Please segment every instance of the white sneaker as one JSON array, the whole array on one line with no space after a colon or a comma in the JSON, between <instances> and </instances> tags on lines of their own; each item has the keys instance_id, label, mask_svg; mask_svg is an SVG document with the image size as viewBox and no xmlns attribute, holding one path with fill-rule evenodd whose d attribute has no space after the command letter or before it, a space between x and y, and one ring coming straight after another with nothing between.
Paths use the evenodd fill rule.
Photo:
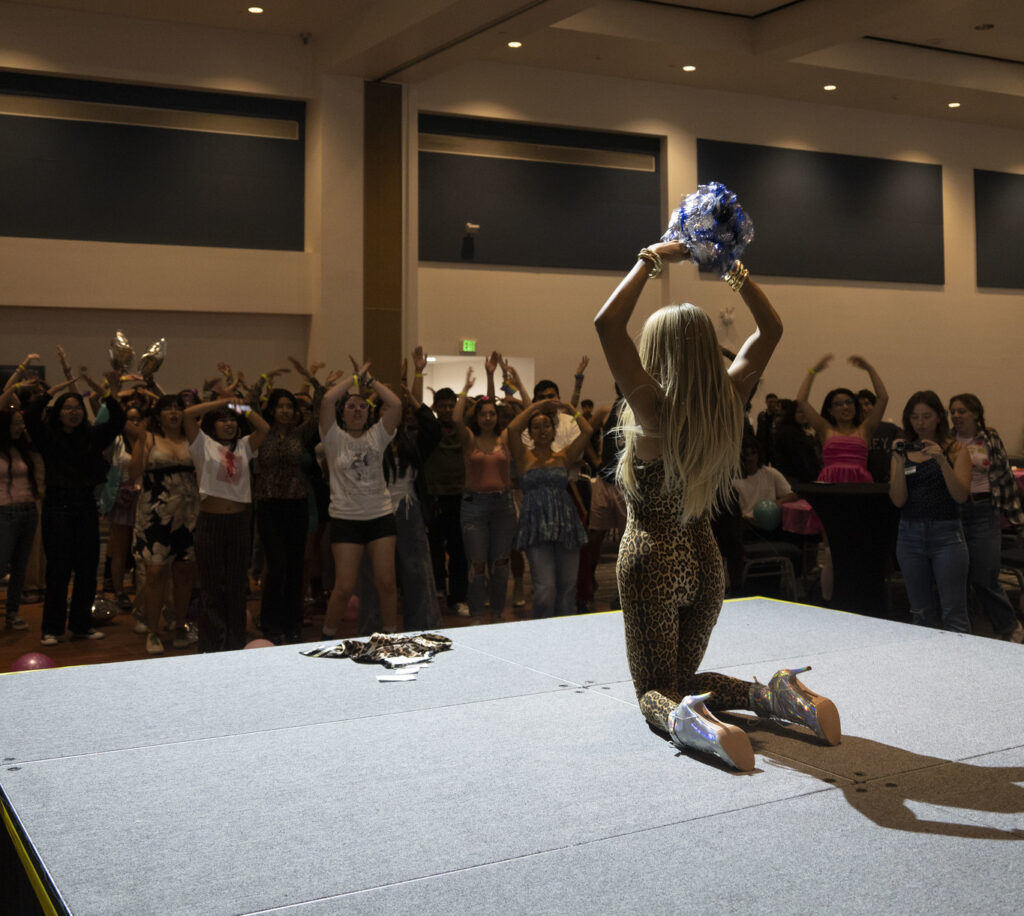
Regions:
<instances>
[{"instance_id":1,"label":"white sneaker","mask_svg":"<svg viewBox=\"0 0 1024 916\"><path fill-rule=\"evenodd\" d=\"M150 631L148 626L142 620L136 619L133 629L136 634L143 635L148 634Z\"/></svg>"},{"instance_id":2,"label":"white sneaker","mask_svg":"<svg viewBox=\"0 0 1024 916\"><path fill-rule=\"evenodd\" d=\"M82 633L78 633L72 632L70 635L72 640L100 640L105 638L105 634L101 631L92 628Z\"/></svg>"},{"instance_id":3,"label":"white sneaker","mask_svg":"<svg viewBox=\"0 0 1024 916\"><path fill-rule=\"evenodd\" d=\"M58 639L55 635L49 634L43 634L40 643L45 646L54 646L58 644Z\"/></svg>"},{"instance_id":4,"label":"white sneaker","mask_svg":"<svg viewBox=\"0 0 1024 916\"><path fill-rule=\"evenodd\" d=\"M463 602L460 602L455 605L456 614L463 617L467 617L471 616L469 605Z\"/></svg>"},{"instance_id":5,"label":"white sneaker","mask_svg":"<svg viewBox=\"0 0 1024 916\"><path fill-rule=\"evenodd\" d=\"M154 633L150 633L147 638L146 643L146 651L150 654L162 654L164 651L164 646L160 637Z\"/></svg>"}]
</instances>

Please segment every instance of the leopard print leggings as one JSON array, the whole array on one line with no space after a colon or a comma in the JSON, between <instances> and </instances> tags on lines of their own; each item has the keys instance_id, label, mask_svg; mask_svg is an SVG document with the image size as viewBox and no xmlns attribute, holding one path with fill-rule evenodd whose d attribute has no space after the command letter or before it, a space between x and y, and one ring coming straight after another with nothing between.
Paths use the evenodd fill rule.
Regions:
<instances>
[{"instance_id":1,"label":"leopard print leggings","mask_svg":"<svg viewBox=\"0 0 1024 916\"><path fill-rule=\"evenodd\" d=\"M706 515L683 526L678 523L678 496L661 494L661 461L636 467L641 499L628 499L629 519L619 549L617 576L624 621L628 662L640 707L649 724L668 733L668 715L686 695L711 692L708 709L750 709L749 693L752 683L711 672L697 672L722 605L724 582L721 558Z\"/></svg>"}]
</instances>

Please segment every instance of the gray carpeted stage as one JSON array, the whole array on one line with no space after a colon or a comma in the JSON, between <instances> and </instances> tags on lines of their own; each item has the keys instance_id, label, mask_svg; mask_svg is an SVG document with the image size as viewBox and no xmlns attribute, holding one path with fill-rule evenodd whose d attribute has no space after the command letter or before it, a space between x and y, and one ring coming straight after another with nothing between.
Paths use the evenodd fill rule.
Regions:
<instances>
[{"instance_id":1,"label":"gray carpeted stage","mask_svg":"<svg viewBox=\"0 0 1024 916\"><path fill-rule=\"evenodd\" d=\"M765 681L779 667L812 664L804 682L835 700L843 716L844 743L831 749L796 727L749 721L758 770L746 775L680 752L645 726L629 681L619 613L453 629L454 650L440 655L410 683L377 683L378 666L304 657L291 647L24 673L0 678L0 785L3 801L59 898L55 904L75 914L271 913L317 916L338 913L762 913L1017 913L1021 907L1024 824L1024 647L794 604L751 598L726 603L703 667Z\"/></svg>"}]
</instances>

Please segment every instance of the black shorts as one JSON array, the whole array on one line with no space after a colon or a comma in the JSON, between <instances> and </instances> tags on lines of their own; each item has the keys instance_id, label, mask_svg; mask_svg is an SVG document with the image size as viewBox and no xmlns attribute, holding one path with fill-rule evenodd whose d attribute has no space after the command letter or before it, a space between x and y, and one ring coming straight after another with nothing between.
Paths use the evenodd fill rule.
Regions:
<instances>
[{"instance_id":1,"label":"black shorts","mask_svg":"<svg viewBox=\"0 0 1024 916\"><path fill-rule=\"evenodd\" d=\"M330 518L330 535L331 543L352 543L365 545L382 538L397 536L396 522L393 513L376 519L366 520L355 520Z\"/></svg>"}]
</instances>

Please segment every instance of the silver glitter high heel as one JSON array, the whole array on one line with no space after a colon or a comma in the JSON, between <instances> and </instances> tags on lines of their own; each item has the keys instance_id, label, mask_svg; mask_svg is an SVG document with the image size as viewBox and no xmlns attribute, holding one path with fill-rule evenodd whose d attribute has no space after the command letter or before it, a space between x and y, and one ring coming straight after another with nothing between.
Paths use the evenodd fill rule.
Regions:
<instances>
[{"instance_id":1,"label":"silver glitter high heel","mask_svg":"<svg viewBox=\"0 0 1024 916\"><path fill-rule=\"evenodd\" d=\"M668 715L669 733L674 744L681 749L713 754L737 770L749 771L754 769L754 754L748 735L739 727L721 722L705 707L705 701L711 697L711 693L686 696L678 707Z\"/></svg>"},{"instance_id":2,"label":"silver glitter high heel","mask_svg":"<svg viewBox=\"0 0 1024 916\"><path fill-rule=\"evenodd\" d=\"M797 669L782 669L776 672L767 686L756 682L750 689L750 701L752 710L760 716L781 719L807 727L829 745L838 745L841 740L841 729L839 713L832 701L809 690L797 679L797 675L811 670L810 666Z\"/></svg>"}]
</instances>

